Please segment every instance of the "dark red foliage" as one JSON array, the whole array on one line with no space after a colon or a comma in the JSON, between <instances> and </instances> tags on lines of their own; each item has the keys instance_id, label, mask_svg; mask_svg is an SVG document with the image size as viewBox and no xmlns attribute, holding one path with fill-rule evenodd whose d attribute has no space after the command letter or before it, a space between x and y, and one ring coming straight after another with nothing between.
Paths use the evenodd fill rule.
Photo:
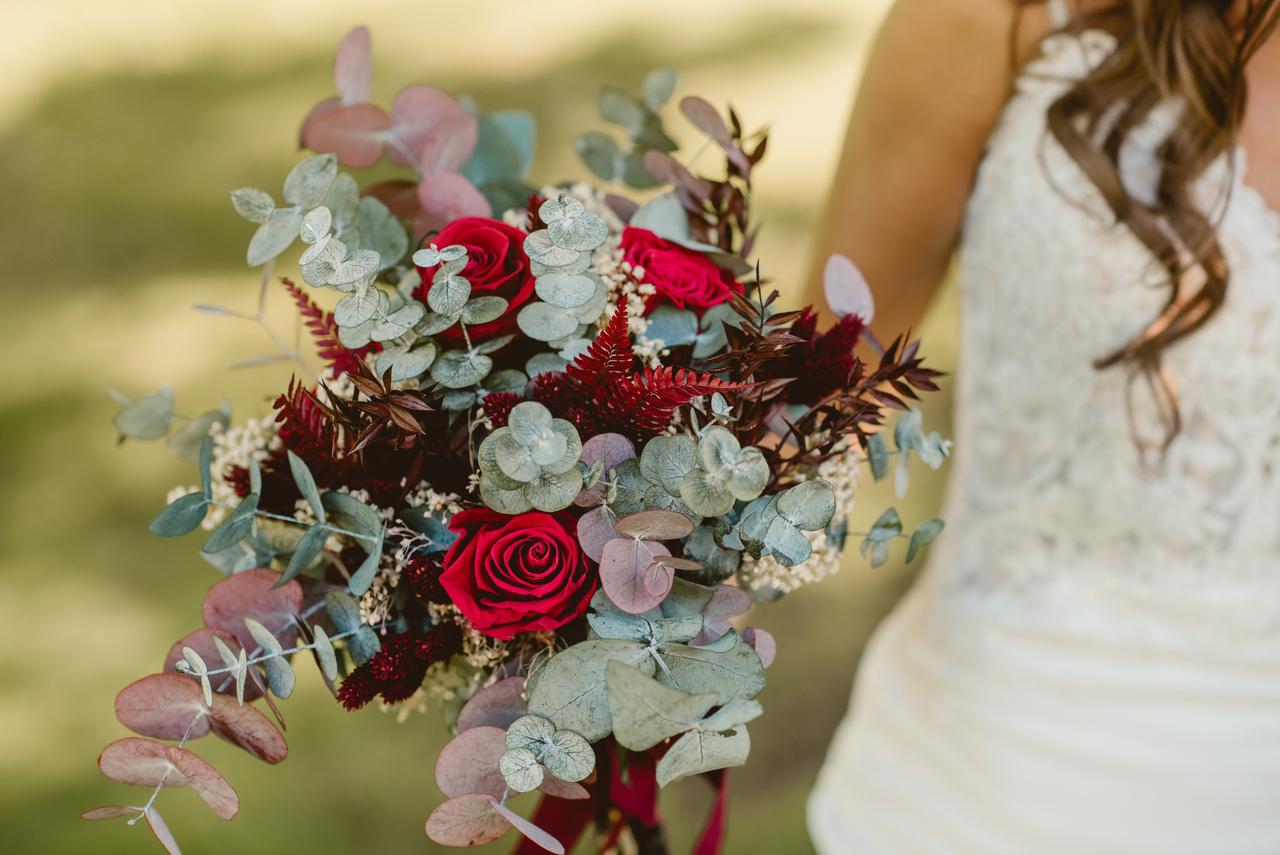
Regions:
<instances>
[{"instance_id":1,"label":"dark red foliage","mask_svg":"<svg viewBox=\"0 0 1280 855\"><path fill-rule=\"evenodd\" d=\"M750 384L725 381L713 375L678 368L662 367L635 371L625 302L620 301L609 323L586 351L569 364L564 372L548 372L537 376L531 385L530 398L543 404L556 415L571 421L584 437L612 430L640 441L660 433L669 426L677 410L698 398L716 392L734 392L747 388Z\"/></svg>"},{"instance_id":2,"label":"dark red foliage","mask_svg":"<svg viewBox=\"0 0 1280 855\"><path fill-rule=\"evenodd\" d=\"M793 379L786 389L785 398L790 403L813 404L831 392L848 386L856 363L854 352L864 329L861 319L853 315L844 317L824 333L819 334L817 330L818 314L812 307L807 307L791 326L788 333L800 341L788 350L785 357L767 365L765 373L770 379L788 377Z\"/></svg>"},{"instance_id":3,"label":"dark red foliage","mask_svg":"<svg viewBox=\"0 0 1280 855\"><path fill-rule=\"evenodd\" d=\"M337 375L354 371L357 365L366 355L380 351L380 345L372 342L357 350L351 350L342 345L338 337L338 330L331 313L327 313L314 303L304 291L287 278L282 278L281 282L291 296L316 344L317 354Z\"/></svg>"},{"instance_id":4,"label":"dark red foliage","mask_svg":"<svg viewBox=\"0 0 1280 855\"><path fill-rule=\"evenodd\" d=\"M410 697L421 684L430 665L447 659L461 650L461 632L456 624L439 624L423 634L405 633L383 639L381 650L345 678L338 692L338 699L349 712L363 707L379 695L388 703L397 703Z\"/></svg>"},{"instance_id":5,"label":"dark red foliage","mask_svg":"<svg viewBox=\"0 0 1280 855\"><path fill-rule=\"evenodd\" d=\"M439 579L443 568L443 552L427 555L415 555L408 563L402 573L401 577L415 597L424 603L449 604L450 600Z\"/></svg>"},{"instance_id":6,"label":"dark red foliage","mask_svg":"<svg viewBox=\"0 0 1280 855\"><path fill-rule=\"evenodd\" d=\"M485 413L496 430L507 425L510 412L516 404L521 402L521 397L511 392L495 392L485 396L481 403Z\"/></svg>"}]
</instances>

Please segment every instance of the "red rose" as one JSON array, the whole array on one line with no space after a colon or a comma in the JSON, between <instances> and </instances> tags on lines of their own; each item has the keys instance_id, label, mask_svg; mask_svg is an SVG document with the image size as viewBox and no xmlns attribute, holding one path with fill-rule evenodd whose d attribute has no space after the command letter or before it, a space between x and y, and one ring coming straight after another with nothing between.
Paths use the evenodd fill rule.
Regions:
<instances>
[{"instance_id":1,"label":"red rose","mask_svg":"<svg viewBox=\"0 0 1280 855\"><path fill-rule=\"evenodd\" d=\"M446 553L440 582L454 604L478 631L496 639L510 639L520 632L554 630L584 615L599 580L577 543L575 518L569 513L530 512L511 517L483 508L463 511L453 516L448 527L460 536Z\"/></svg>"},{"instance_id":2,"label":"red rose","mask_svg":"<svg viewBox=\"0 0 1280 855\"><path fill-rule=\"evenodd\" d=\"M657 293L648 300L646 308L651 309L664 301L681 308L701 310L729 301L734 294L741 293L742 287L729 272L719 267L703 255L664 239L647 229L628 227L622 233L622 246L625 260L634 266L644 267L644 281L654 286Z\"/></svg>"},{"instance_id":3,"label":"red rose","mask_svg":"<svg viewBox=\"0 0 1280 855\"><path fill-rule=\"evenodd\" d=\"M523 231L496 220L478 217L463 217L451 223L430 240L439 248L459 244L467 249L469 262L461 274L470 282L473 296L500 296L509 302L508 310L494 322L467 327L472 339L484 340L516 332L517 311L534 297L534 279L522 245L527 236ZM435 266L418 268L423 281L413 296L425 304ZM456 325L437 336L447 341L462 341L461 329Z\"/></svg>"}]
</instances>

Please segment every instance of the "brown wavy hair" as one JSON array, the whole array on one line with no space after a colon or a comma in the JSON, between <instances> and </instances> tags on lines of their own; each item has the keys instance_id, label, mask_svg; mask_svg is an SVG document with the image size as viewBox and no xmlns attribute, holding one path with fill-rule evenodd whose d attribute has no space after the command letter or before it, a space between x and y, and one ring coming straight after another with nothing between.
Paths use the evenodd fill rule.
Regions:
<instances>
[{"instance_id":1,"label":"brown wavy hair","mask_svg":"<svg viewBox=\"0 0 1280 855\"><path fill-rule=\"evenodd\" d=\"M1248 0L1237 15L1234 0L1123 0L1105 8L1078 13L1066 29L1102 28L1118 36L1118 48L1049 107L1048 129L1100 192L1111 212L1145 245L1168 276L1169 296L1160 314L1129 344L1095 361L1099 369L1128 363L1151 382L1161 406L1166 448L1181 428L1176 395L1160 369L1163 350L1201 328L1223 305L1231 273L1218 238L1212 212L1203 211L1192 196L1195 181L1212 162L1235 148L1246 101L1245 66L1276 26L1280 0ZM1134 198L1126 189L1120 177L1119 158L1122 143L1156 106L1175 98L1184 103L1175 128L1158 150L1161 169L1153 205ZM1018 0L1020 8L1045 0Z\"/></svg>"}]
</instances>

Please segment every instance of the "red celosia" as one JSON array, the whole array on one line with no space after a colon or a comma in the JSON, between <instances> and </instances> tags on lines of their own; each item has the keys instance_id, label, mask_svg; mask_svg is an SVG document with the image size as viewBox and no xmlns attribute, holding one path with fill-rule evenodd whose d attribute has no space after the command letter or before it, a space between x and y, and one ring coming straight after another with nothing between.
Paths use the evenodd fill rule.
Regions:
<instances>
[{"instance_id":1,"label":"red celosia","mask_svg":"<svg viewBox=\"0 0 1280 855\"><path fill-rule=\"evenodd\" d=\"M443 567L443 552L426 555L419 554L410 558L402 573L401 579L418 599L424 603L449 604L450 600L440 582L440 577Z\"/></svg>"},{"instance_id":2,"label":"red celosia","mask_svg":"<svg viewBox=\"0 0 1280 855\"><path fill-rule=\"evenodd\" d=\"M844 317L824 333L817 333L818 313L809 306L792 325L788 332L803 341L790 349L786 359L771 367L770 377L795 377L784 393L790 403L813 404L829 393L848 385L855 362L854 351L864 329L861 319L853 315Z\"/></svg>"},{"instance_id":3,"label":"red celosia","mask_svg":"<svg viewBox=\"0 0 1280 855\"><path fill-rule=\"evenodd\" d=\"M386 703L396 703L407 699L421 686L429 666L447 659L461 650L461 632L456 624L442 624L434 627L424 634L404 633L383 639L381 649L344 679L338 691L338 699L349 712L359 709L380 695Z\"/></svg>"},{"instance_id":4,"label":"red celosia","mask_svg":"<svg viewBox=\"0 0 1280 855\"><path fill-rule=\"evenodd\" d=\"M521 397L511 392L496 392L485 395L481 403L485 413L495 429L507 426L509 414L516 404L521 402Z\"/></svg>"}]
</instances>

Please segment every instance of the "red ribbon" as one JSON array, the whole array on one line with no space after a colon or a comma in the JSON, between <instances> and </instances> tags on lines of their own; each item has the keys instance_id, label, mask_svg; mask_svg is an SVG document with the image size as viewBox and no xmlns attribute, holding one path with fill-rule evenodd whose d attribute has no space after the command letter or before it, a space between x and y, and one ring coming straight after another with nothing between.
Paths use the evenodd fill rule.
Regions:
<instances>
[{"instance_id":1,"label":"red ribbon","mask_svg":"<svg viewBox=\"0 0 1280 855\"><path fill-rule=\"evenodd\" d=\"M619 836L633 821L648 828L657 828L661 825L656 777L656 761L661 751L629 752L625 769L616 760L616 748L611 740L597 747L598 778L589 788L591 799L569 800L543 796L531 820L562 843L567 851L571 851L594 818L600 828L607 829L601 850L606 851L615 845ZM711 811L691 855L720 855L724 843L727 814L728 786L728 771L721 770L702 775L717 790ZM522 837L514 855L545 855L541 847Z\"/></svg>"}]
</instances>

